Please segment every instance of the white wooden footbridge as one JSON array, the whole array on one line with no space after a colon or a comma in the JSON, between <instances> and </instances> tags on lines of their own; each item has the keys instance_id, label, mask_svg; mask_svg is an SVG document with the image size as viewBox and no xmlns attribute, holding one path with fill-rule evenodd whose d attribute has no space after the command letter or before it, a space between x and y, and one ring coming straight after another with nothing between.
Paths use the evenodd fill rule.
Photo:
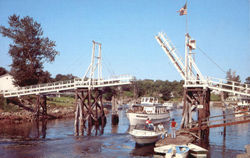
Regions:
<instances>
[{"instance_id":1,"label":"white wooden footbridge","mask_svg":"<svg viewBox=\"0 0 250 158\"><path fill-rule=\"evenodd\" d=\"M48 94L58 92L74 90L79 89L90 89L106 87L114 86L118 86L130 84L134 79L134 77L130 75L125 75L113 76L109 78L105 79L102 78L101 49L101 44L97 42L93 41L93 46L91 63L88 68L88 69L83 77L84 78L74 78L76 79L62 81L43 84L31 85L32 86L19 87L15 90L6 90L2 92L4 97L18 97L28 95L35 95ZM95 54L96 45L100 46L99 47L98 55L96 57ZM94 78L95 73L96 69L97 67L98 71L97 78Z\"/></svg>"}]
</instances>

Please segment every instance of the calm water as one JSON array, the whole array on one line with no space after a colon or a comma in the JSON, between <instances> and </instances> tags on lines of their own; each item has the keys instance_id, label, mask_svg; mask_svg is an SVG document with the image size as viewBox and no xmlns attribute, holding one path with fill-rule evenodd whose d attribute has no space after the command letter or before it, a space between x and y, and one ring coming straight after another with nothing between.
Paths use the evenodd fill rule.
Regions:
<instances>
[{"instance_id":1,"label":"calm water","mask_svg":"<svg viewBox=\"0 0 250 158\"><path fill-rule=\"evenodd\" d=\"M131 136L127 133L129 129L129 124L124 111L119 111L119 116L120 118L118 126L111 126L111 114L107 115L107 123L103 130L101 127L93 127L91 130L91 135L87 136L83 136L75 137L73 131L73 119L60 120L56 120L45 122L40 122L39 124L33 123L19 125L3 126L0 129L0 158L71 158L94 157L92 158L111 157L117 157L121 158L130 157L155 157L153 150L154 145L140 146L136 145ZM209 148L209 153L208 157L226 157L224 158L234 157L238 154L244 152L244 145L250 144L250 124L239 124L241 125L229 126L225 129L222 127L210 129L209 143L205 145ZM180 124L181 114L182 110L177 110L172 112L171 111L171 116L175 118ZM211 110L211 115L218 115L222 114L222 108L212 107ZM226 130L226 135L222 134L224 130Z\"/></svg>"}]
</instances>

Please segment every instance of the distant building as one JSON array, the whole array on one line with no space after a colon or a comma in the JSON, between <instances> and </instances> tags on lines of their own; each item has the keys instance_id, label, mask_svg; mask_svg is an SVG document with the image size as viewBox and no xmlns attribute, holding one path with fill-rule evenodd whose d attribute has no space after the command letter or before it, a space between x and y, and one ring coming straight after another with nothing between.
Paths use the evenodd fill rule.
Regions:
<instances>
[{"instance_id":1,"label":"distant building","mask_svg":"<svg viewBox=\"0 0 250 158\"><path fill-rule=\"evenodd\" d=\"M8 73L5 74L1 76L0 77L0 93L1 93L5 90L14 90L18 88L14 85L13 81L14 83L14 80L12 76Z\"/></svg>"}]
</instances>

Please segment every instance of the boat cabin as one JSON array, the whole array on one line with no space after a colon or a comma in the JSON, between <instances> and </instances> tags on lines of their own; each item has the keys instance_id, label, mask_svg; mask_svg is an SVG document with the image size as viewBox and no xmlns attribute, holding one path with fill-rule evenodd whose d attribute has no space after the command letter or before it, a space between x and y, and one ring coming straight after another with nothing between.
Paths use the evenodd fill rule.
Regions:
<instances>
[{"instance_id":1,"label":"boat cabin","mask_svg":"<svg viewBox=\"0 0 250 158\"><path fill-rule=\"evenodd\" d=\"M134 105L131 110L134 112L139 113L151 114L155 114L166 113L168 111L165 106L156 105L158 106L152 105L145 106L141 105Z\"/></svg>"},{"instance_id":2,"label":"boat cabin","mask_svg":"<svg viewBox=\"0 0 250 158\"><path fill-rule=\"evenodd\" d=\"M141 104L144 105L151 105L158 104L158 98L152 97L142 97L141 100Z\"/></svg>"}]
</instances>

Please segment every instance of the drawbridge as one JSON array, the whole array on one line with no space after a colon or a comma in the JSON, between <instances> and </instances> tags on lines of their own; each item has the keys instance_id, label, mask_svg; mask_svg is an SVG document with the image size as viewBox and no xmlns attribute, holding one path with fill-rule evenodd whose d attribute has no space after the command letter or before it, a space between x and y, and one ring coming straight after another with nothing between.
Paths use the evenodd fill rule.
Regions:
<instances>
[{"instance_id":1,"label":"drawbridge","mask_svg":"<svg viewBox=\"0 0 250 158\"><path fill-rule=\"evenodd\" d=\"M188 57L189 63L186 68L181 57L178 56L176 48L167 36L166 33L161 32L156 36L155 37L157 41L171 61L185 82L185 87L199 87L208 88L212 90L220 91L225 92L247 96L250 96L250 85L228 80L211 77L204 77L198 68L194 61L193 57L190 54L192 53L189 53ZM189 40L189 46L191 45L190 42L193 40ZM192 66L193 68L195 71L192 70ZM191 71L186 71L187 69Z\"/></svg>"},{"instance_id":2,"label":"drawbridge","mask_svg":"<svg viewBox=\"0 0 250 158\"><path fill-rule=\"evenodd\" d=\"M211 125L209 120L210 114L210 94L212 90L220 92L227 92L239 96L250 97L250 85L238 82L221 79L210 77L205 77L201 72L195 62L192 55L193 55L192 50L196 49L196 44L195 40L191 39L190 35L186 32L185 39L185 61L178 55L178 51L174 45L164 32L160 32L155 38L161 47L175 67L185 82L183 86L184 86L184 94L183 99L184 105L181 124L181 128L189 128L189 129L193 128L192 111L193 108L197 108L198 114L198 121L194 123L199 124L194 128L199 129L206 124L205 128L206 127L212 128L215 127L230 125L242 123L250 122L250 119L242 121L234 121L230 120L230 123L219 123L215 125ZM208 118L205 121L204 118Z\"/></svg>"}]
</instances>

